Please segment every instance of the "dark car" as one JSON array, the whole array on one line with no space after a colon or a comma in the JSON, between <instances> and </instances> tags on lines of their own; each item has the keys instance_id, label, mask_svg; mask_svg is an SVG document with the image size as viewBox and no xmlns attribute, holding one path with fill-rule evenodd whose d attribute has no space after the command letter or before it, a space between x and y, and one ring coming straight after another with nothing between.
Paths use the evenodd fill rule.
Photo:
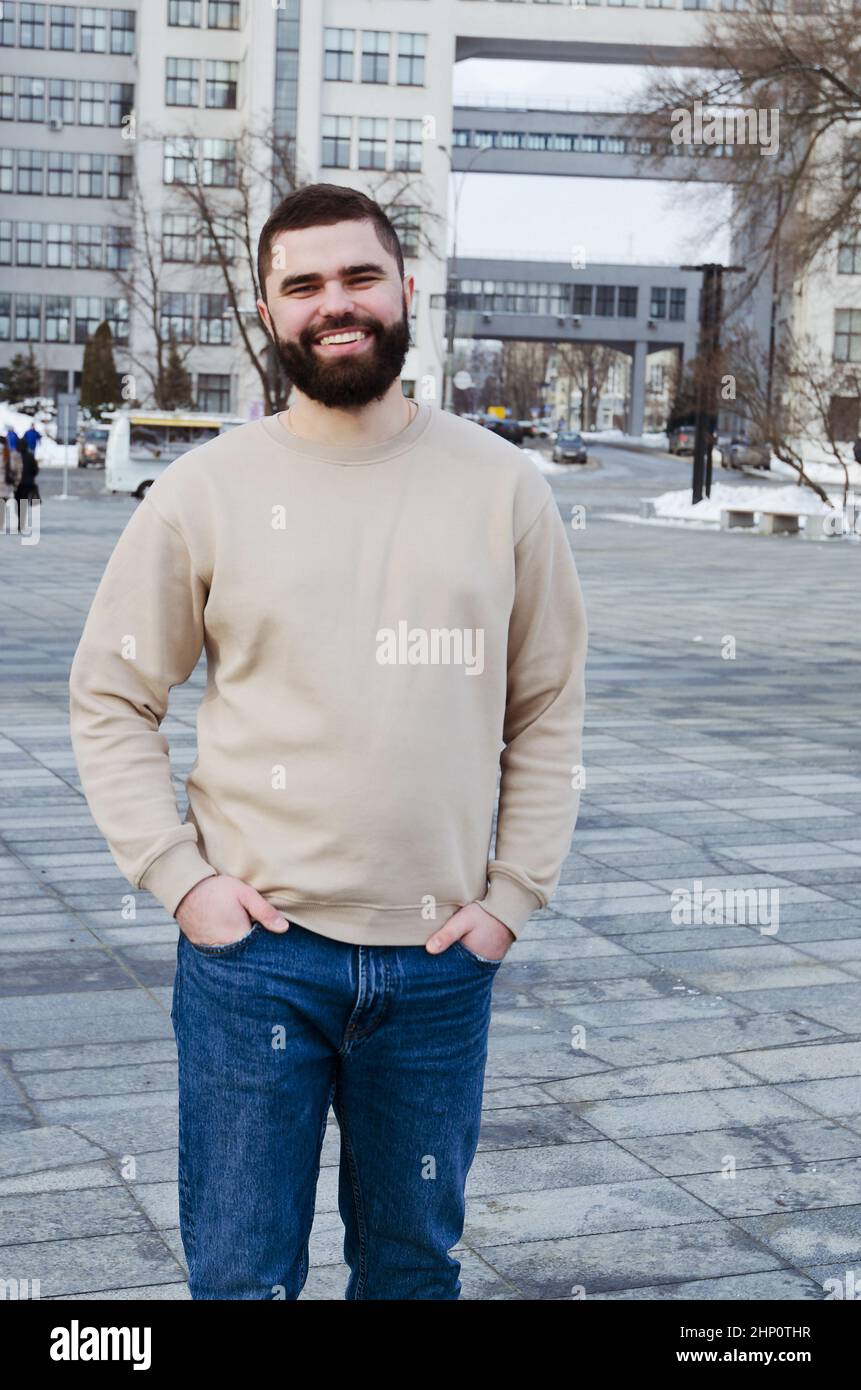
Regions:
<instances>
[{"instance_id":1,"label":"dark car","mask_svg":"<svg viewBox=\"0 0 861 1390\"><path fill-rule=\"evenodd\" d=\"M109 425L88 425L82 430L78 442L78 467L99 466L104 466L109 432Z\"/></svg>"},{"instance_id":2,"label":"dark car","mask_svg":"<svg viewBox=\"0 0 861 1390\"><path fill-rule=\"evenodd\" d=\"M518 421L491 416L487 416L481 421L485 426L502 437L517 445L522 443L524 436L523 426Z\"/></svg>"},{"instance_id":3,"label":"dark car","mask_svg":"<svg viewBox=\"0 0 861 1390\"><path fill-rule=\"evenodd\" d=\"M582 464L587 463L588 459L586 444L579 433L569 432L559 432L556 437L551 455L554 462L572 462Z\"/></svg>"}]
</instances>

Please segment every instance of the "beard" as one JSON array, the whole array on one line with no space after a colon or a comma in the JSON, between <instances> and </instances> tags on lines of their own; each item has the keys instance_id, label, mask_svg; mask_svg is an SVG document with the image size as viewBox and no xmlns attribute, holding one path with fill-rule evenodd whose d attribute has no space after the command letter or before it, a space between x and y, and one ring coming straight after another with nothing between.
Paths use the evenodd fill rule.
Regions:
<instances>
[{"instance_id":1,"label":"beard","mask_svg":"<svg viewBox=\"0 0 861 1390\"><path fill-rule=\"evenodd\" d=\"M330 324L325 331L330 334L353 328L365 330L372 335L373 341L359 353L325 359L315 351L314 342L323 330L317 328L302 332L296 341L279 338L273 323L274 347L285 373L298 390L326 407L335 408L362 407L382 397L401 373L410 344L409 320L404 302L400 321L388 326L375 319L357 319L355 315L347 322Z\"/></svg>"}]
</instances>

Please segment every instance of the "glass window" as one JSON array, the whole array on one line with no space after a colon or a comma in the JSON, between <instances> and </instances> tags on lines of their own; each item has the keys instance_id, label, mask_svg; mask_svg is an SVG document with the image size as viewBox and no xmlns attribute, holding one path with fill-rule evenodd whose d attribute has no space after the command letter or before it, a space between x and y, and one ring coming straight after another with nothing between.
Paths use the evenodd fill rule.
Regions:
<instances>
[{"instance_id":1,"label":"glass window","mask_svg":"<svg viewBox=\"0 0 861 1390\"><path fill-rule=\"evenodd\" d=\"M164 339L169 339L172 334L177 342L190 343L194 342L194 294L187 292L165 292L160 294L160 330Z\"/></svg>"},{"instance_id":2,"label":"glass window","mask_svg":"<svg viewBox=\"0 0 861 1390\"><path fill-rule=\"evenodd\" d=\"M237 180L236 161L236 142L222 139L204 139L202 143L203 183L208 186L225 187L235 186Z\"/></svg>"},{"instance_id":3,"label":"glass window","mask_svg":"<svg viewBox=\"0 0 861 1390\"><path fill-rule=\"evenodd\" d=\"M33 342L41 342L41 296L30 294L15 294L15 337L16 341Z\"/></svg>"},{"instance_id":4,"label":"glass window","mask_svg":"<svg viewBox=\"0 0 861 1390\"><path fill-rule=\"evenodd\" d=\"M13 185L13 151L10 149L0 149L0 192L12 193Z\"/></svg>"},{"instance_id":5,"label":"glass window","mask_svg":"<svg viewBox=\"0 0 861 1390\"><path fill-rule=\"evenodd\" d=\"M76 229L76 266L80 269L103 269L104 265L103 246L103 229L101 225L89 224L79 224Z\"/></svg>"},{"instance_id":6,"label":"glass window","mask_svg":"<svg viewBox=\"0 0 861 1390\"><path fill-rule=\"evenodd\" d=\"M50 295L45 298L45 341L50 342L69 342L70 338L71 318L71 298L67 296Z\"/></svg>"},{"instance_id":7,"label":"glass window","mask_svg":"<svg viewBox=\"0 0 861 1390\"><path fill-rule=\"evenodd\" d=\"M105 156L101 154L82 153L78 157L78 196L100 198L104 196L104 174Z\"/></svg>"},{"instance_id":8,"label":"glass window","mask_svg":"<svg viewBox=\"0 0 861 1390\"><path fill-rule=\"evenodd\" d=\"M20 221L16 224L16 265L21 266L41 266L43 261L43 253L42 249L43 239L42 224L38 222Z\"/></svg>"},{"instance_id":9,"label":"glass window","mask_svg":"<svg viewBox=\"0 0 861 1390\"><path fill-rule=\"evenodd\" d=\"M236 257L236 239L238 232L236 218L225 217L214 220L212 231L207 227L200 228L200 262L209 264L220 263L221 258L228 262L233 262Z\"/></svg>"},{"instance_id":10,"label":"glass window","mask_svg":"<svg viewBox=\"0 0 861 1390\"><path fill-rule=\"evenodd\" d=\"M106 89L105 84L101 82L81 81L79 85L79 124L86 126L104 126L106 117Z\"/></svg>"},{"instance_id":11,"label":"glass window","mask_svg":"<svg viewBox=\"0 0 861 1390\"><path fill-rule=\"evenodd\" d=\"M19 7L20 20L19 35L19 47L44 49L46 36L45 17L46 7L44 3L21 3Z\"/></svg>"},{"instance_id":12,"label":"glass window","mask_svg":"<svg viewBox=\"0 0 861 1390\"><path fill-rule=\"evenodd\" d=\"M108 164L107 195L108 199L124 199L129 197L132 183L132 157L128 155L108 155Z\"/></svg>"},{"instance_id":13,"label":"glass window","mask_svg":"<svg viewBox=\"0 0 861 1390\"><path fill-rule=\"evenodd\" d=\"M18 120L24 122L43 122L45 118L45 79L21 75L18 79Z\"/></svg>"},{"instance_id":14,"label":"glass window","mask_svg":"<svg viewBox=\"0 0 861 1390\"><path fill-rule=\"evenodd\" d=\"M19 150L17 158L17 193L42 194L43 186L44 155L42 151L29 151Z\"/></svg>"},{"instance_id":15,"label":"glass window","mask_svg":"<svg viewBox=\"0 0 861 1390\"><path fill-rule=\"evenodd\" d=\"M72 196L74 192L73 182L74 174L74 155L70 152L53 151L48 153L48 164L47 193L52 196Z\"/></svg>"},{"instance_id":16,"label":"glass window","mask_svg":"<svg viewBox=\"0 0 861 1390\"><path fill-rule=\"evenodd\" d=\"M595 314L598 316L611 317L615 315L615 303L616 287L611 285L597 285L596 292Z\"/></svg>"},{"instance_id":17,"label":"glass window","mask_svg":"<svg viewBox=\"0 0 861 1390\"><path fill-rule=\"evenodd\" d=\"M16 0L9 0L8 4L4 2L0 8L0 46L16 47L16 23L17 5Z\"/></svg>"},{"instance_id":18,"label":"glass window","mask_svg":"<svg viewBox=\"0 0 861 1390\"><path fill-rule=\"evenodd\" d=\"M75 50L76 9L72 6L51 4L50 9L49 42L51 50L71 51Z\"/></svg>"},{"instance_id":19,"label":"glass window","mask_svg":"<svg viewBox=\"0 0 861 1390\"><path fill-rule=\"evenodd\" d=\"M222 374L198 373L197 404L198 411L220 414L229 414L231 409L230 394L230 374Z\"/></svg>"},{"instance_id":20,"label":"glass window","mask_svg":"<svg viewBox=\"0 0 861 1390\"><path fill-rule=\"evenodd\" d=\"M74 123L75 116L74 107L75 84L73 80L65 79L49 79L48 96L48 119L59 120L67 124Z\"/></svg>"},{"instance_id":21,"label":"glass window","mask_svg":"<svg viewBox=\"0 0 861 1390\"><path fill-rule=\"evenodd\" d=\"M240 5L239 0L208 0L207 23L209 28L238 30L240 26Z\"/></svg>"},{"instance_id":22,"label":"glass window","mask_svg":"<svg viewBox=\"0 0 861 1390\"><path fill-rule=\"evenodd\" d=\"M133 54L135 50L135 26L136 16L134 11L128 10L111 10L111 30L110 49L112 54Z\"/></svg>"},{"instance_id":23,"label":"glass window","mask_svg":"<svg viewBox=\"0 0 861 1390\"><path fill-rule=\"evenodd\" d=\"M14 121L14 75L0 75L0 119Z\"/></svg>"},{"instance_id":24,"label":"glass window","mask_svg":"<svg viewBox=\"0 0 861 1390\"><path fill-rule=\"evenodd\" d=\"M46 265L50 267L57 267L72 268L73 233L71 224L48 223L46 230Z\"/></svg>"},{"instance_id":25,"label":"glass window","mask_svg":"<svg viewBox=\"0 0 861 1390\"><path fill-rule=\"evenodd\" d=\"M12 264L12 224L11 220L2 220L0 223L0 264Z\"/></svg>"},{"instance_id":26,"label":"glass window","mask_svg":"<svg viewBox=\"0 0 861 1390\"><path fill-rule=\"evenodd\" d=\"M108 270L127 270L131 264L132 242L132 232L130 227L113 225L109 225L105 227L106 237L106 248L105 265Z\"/></svg>"},{"instance_id":27,"label":"glass window","mask_svg":"<svg viewBox=\"0 0 861 1390\"><path fill-rule=\"evenodd\" d=\"M202 344L228 344L231 340L232 322L227 294L203 293L199 297L199 332L198 341Z\"/></svg>"},{"instance_id":28,"label":"glass window","mask_svg":"<svg viewBox=\"0 0 861 1390\"><path fill-rule=\"evenodd\" d=\"M74 340L76 344L83 344L94 334L102 319L101 299L97 296L75 296L75 336Z\"/></svg>"},{"instance_id":29,"label":"glass window","mask_svg":"<svg viewBox=\"0 0 861 1390\"><path fill-rule=\"evenodd\" d=\"M122 127L125 119L131 114L134 104L134 85L126 83L111 83L109 89L108 126L114 127Z\"/></svg>"},{"instance_id":30,"label":"glass window","mask_svg":"<svg viewBox=\"0 0 861 1390\"><path fill-rule=\"evenodd\" d=\"M402 252L405 257L417 257L419 253L421 208L417 206L391 207L388 213L390 220L395 227L401 244Z\"/></svg>"},{"instance_id":31,"label":"glass window","mask_svg":"<svg viewBox=\"0 0 861 1390\"><path fill-rule=\"evenodd\" d=\"M191 137L170 137L164 140L164 157L163 180L165 184L180 183L194 184L196 180L196 142Z\"/></svg>"},{"instance_id":32,"label":"glass window","mask_svg":"<svg viewBox=\"0 0 861 1390\"><path fill-rule=\"evenodd\" d=\"M651 287L649 317L655 319L662 319L666 318L667 310L667 292L666 288L660 287Z\"/></svg>"},{"instance_id":33,"label":"glass window","mask_svg":"<svg viewBox=\"0 0 861 1390\"><path fill-rule=\"evenodd\" d=\"M686 288L671 288L669 302L669 319L676 321L683 321L685 317L686 301Z\"/></svg>"},{"instance_id":34,"label":"glass window","mask_svg":"<svg viewBox=\"0 0 861 1390\"><path fill-rule=\"evenodd\" d=\"M168 25L175 27L200 27L200 0L168 0Z\"/></svg>"},{"instance_id":35,"label":"glass window","mask_svg":"<svg viewBox=\"0 0 861 1390\"><path fill-rule=\"evenodd\" d=\"M104 320L108 325L115 341L119 343L128 343L129 337L129 309L128 302L123 298L113 298L107 297L104 302Z\"/></svg>"},{"instance_id":36,"label":"glass window","mask_svg":"<svg viewBox=\"0 0 861 1390\"><path fill-rule=\"evenodd\" d=\"M350 168L350 152L352 129L352 118L348 116L322 116L322 153L321 162L323 166Z\"/></svg>"},{"instance_id":37,"label":"glass window","mask_svg":"<svg viewBox=\"0 0 861 1390\"><path fill-rule=\"evenodd\" d=\"M363 169L377 169L384 170L386 166L386 155L388 122L387 118L359 118L359 135L358 168Z\"/></svg>"},{"instance_id":38,"label":"glass window","mask_svg":"<svg viewBox=\"0 0 861 1390\"><path fill-rule=\"evenodd\" d=\"M106 22L107 10L99 8L86 7L81 9L81 27L80 32L81 52L106 53Z\"/></svg>"},{"instance_id":39,"label":"glass window","mask_svg":"<svg viewBox=\"0 0 861 1390\"><path fill-rule=\"evenodd\" d=\"M195 59L168 57L166 61L166 83L165 104L169 106L195 107L199 105L199 77L200 61Z\"/></svg>"},{"instance_id":40,"label":"glass window","mask_svg":"<svg viewBox=\"0 0 861 1390\"><path fill-rule=\"evenodd\" d=\"M11 336L11 306L12 296L8 293L0 294L0 341L9 341Z\"/></svg>"},{"instance_id":41,"label":"glass window","mask_svg":"<svg viewBox=\"0 0 861 1390\"><path fill-rule=\"evenodd\" d=\"M637 311L638 295L637 286L620 286L618 292L618 315L621 317L636 317Z\"/></svg>"},{"instance_id":42,"label":"glass window","mask_svg":"<svg viewBox=\"0 0 861 1390\"><path fill-rule=\"evenodd\" d=\"M576 316L592 315L593 293L594 287L590 284L575 283L574 288L573 311Z\"/></svg>"},{"instance_id":43,"label":"glass window","mask_svg":"<svg viewBox=\"0 0 861 1390\"><path fill-rule=\"evenodd\" d=\"M341 28L324 28L324 80L341 81L353 81L354 30Z\"/></svg>"},{"instance_id":44,"label":"glass window","mask_svg":"<svg viewBox=\"0 0 861 1390\"><path fill-rule=\"evenodd\" d=\"M364 31L362 35L361 77L362 83L388 83L389 75L390 33L383 31Z\"/></svg>"},{"instance_id":45,"label":"glass window","mask_svg":"<svg viewBox=\"0 0 861 1390\"><path fill-rule=\"evenodd\" d=\"M238 62L213 60L206 63L205 105L210 108L236 109L237 101Z\"/></svg>"},{"instance_id":46,"label":"glass window","mask_svg":"<svg viewBox=\"0 0 861 1390\"><path fill-rule=\"evenodd\" d=\"M394 168L398 170L406 170L419 171L421 167L421 152L422 148L421 131L421 120L395 120L395 135Z\"/></svg>"},{"instance_id":47,"label":"glass window","mask_svg":"<svg viewBox=\"0 0 861 1390\"><path fill-rule=\"evenodd\" d=\"M837 271L841 274L861 274L861 228L855 228L841 240L838 248Z\"/></svg>"},{"instance_id":48,"label":"glass window","mask_svg":"<svg viewBox=\"0 0 861 1390\"><path fill-rule=\"evenodd\" d=\"M425 54L426 34L398 33L397 85L425 85Z\"/></svg>"},{"instance_id":49,"label":"glass window","mask_svg":"<svg viewBox=\"0 0 861 1390\"><path fill-rule=\"evenodd\" d=\"M182 214L164 214L162 218L162 257L164 261L177 262L193 262L196 258L196 239L195 232L196 220L192 215Z\"/></svg>"},{"instance_id":50,"label":"glass window","mask_svg":"<svg viewBox=\"0 0 861 1390\"><path fill-rule=\"evenodd\" d=\"M835 314L835 332L833 356L835 361L854 362L861 362L861 309L836 309Z\"/></svg>"}]
</instances>

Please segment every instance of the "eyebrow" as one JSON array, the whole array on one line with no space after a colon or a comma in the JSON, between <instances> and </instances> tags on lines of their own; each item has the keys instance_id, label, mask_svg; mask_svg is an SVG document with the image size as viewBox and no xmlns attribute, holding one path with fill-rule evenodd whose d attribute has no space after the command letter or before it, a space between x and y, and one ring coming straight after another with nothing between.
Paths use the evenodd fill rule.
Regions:
<instances>
[{"instance_id":1,"label":"eyebrow","mask_svg":"<svg viewBox=\"0 0 861 1390\"><path fill-rule=\"evenodd\" d=\"M283 277L278 286L278 293L281 294L294 287L321 282L324 277L318 272L307 273ZM340 278L350 278L363 273L371 272L385 276L386 271L380 264L371 262L340 267L337 273Z\"/></svg>"}]
</instances>

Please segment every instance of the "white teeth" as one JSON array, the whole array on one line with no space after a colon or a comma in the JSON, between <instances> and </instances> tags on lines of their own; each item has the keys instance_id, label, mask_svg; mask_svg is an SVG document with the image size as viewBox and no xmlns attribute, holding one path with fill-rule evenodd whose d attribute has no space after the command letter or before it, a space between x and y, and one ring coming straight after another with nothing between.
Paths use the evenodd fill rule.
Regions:
<instances>
[{"instance_id":1,"label":"white teeth","mask_svg":"<svg viewBox=\"0 0 861 1390\"><path fill-rule=\"evenodd\" d=\"M367 336L364 331L353 331L344 333L337 335L328 335L318 340L323 344L327 345L329 344L344 343L358 340Z\"/></svg>"}]
</instances>

